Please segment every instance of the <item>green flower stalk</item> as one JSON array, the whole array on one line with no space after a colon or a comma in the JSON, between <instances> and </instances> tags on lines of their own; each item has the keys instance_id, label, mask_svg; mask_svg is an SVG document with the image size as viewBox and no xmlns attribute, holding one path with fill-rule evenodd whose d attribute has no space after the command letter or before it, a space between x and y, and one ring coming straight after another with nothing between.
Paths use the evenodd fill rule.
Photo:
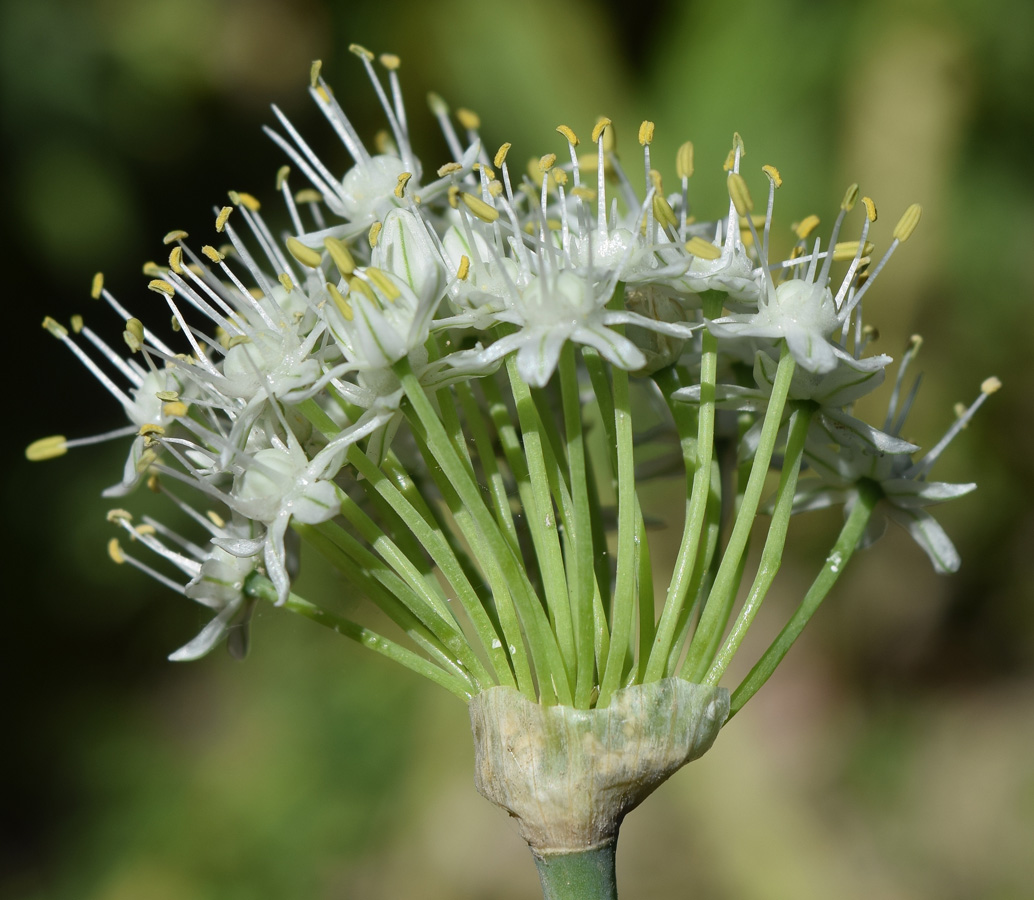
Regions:
<instances>
[{"instance_id":1,"label":"green flower stalk","mask_svg":"<svg viewBox=\"0 0 1034 900\"><path fill-rule=\"evenodd\" d=\"M913 338L900 363L886 420L878 427L855 418L853 403L882 382L891 357L867 354L872 331L862 323L862 301L889 257L917 226L921 208L909 206L876 265L868 235L876 204L863 196L856 240L838 240L860 200L857 185L848 188L828 237L818 235L816 216L797 226L787 258L775 257L774 196L783 179L767 165L768 207L755 217L738 134L725 166L730 206L721 219L697 222L688 205L693 145L684 143L675 162L681 190L666 195L652 157L653 122L640 126L646 194L639 193L617 159L607 118L594 123L588 156L570 126L519 178L509 169L510 143L488 154L476 114L430 100L452 155L428 177L410 141L396 57L354 48L384 109L390 136L369 150L313 64L310 92L354 162L345 174L331 172L281 112L270 135L291 161L274 179L288 213L274 226L254 196L234 192L215 220L216 243L194 250L181 230L167 234L168 264L152 268L149 285L174 318L174 334L134 317L95 277L92 296L124 321L125 348L110 346L81 319L43 322L122 406L129 424L93 438L37 440L26 453L38 461L98 439L127 442L121 479L105 493L123 499L144 483L167 499L190 532L116 508L108 518L129 540L111 539L110 557L139 568L212 611L212 621L170 659L197 659L225 641L235 657L246 654L249 615L259 601L307 617L422 675L470 704L480 792L515 816L534 853L546 898L615 897L614 848L622 818L678 767L709 749L723 724L763 685L859 548L876 539L885 516L904 525L941 572L957 569L959 555L926 508L974 488L927 481L931 465L998 383L994 378L928 455L899 435L917 391L904 383L920 342ZM740 684L725 684L728 669L777 574L795 514L842 504L846 522L796 611ZM333 597L303 598L294 592L300 544L324 557L390 628L341 615ZM661 515L682 521L682 540L669 570L654 563L643 485L664 477L680 500ZM748 545L763 544L758 571L749 572Z\"/></svg>"}]
</instances>

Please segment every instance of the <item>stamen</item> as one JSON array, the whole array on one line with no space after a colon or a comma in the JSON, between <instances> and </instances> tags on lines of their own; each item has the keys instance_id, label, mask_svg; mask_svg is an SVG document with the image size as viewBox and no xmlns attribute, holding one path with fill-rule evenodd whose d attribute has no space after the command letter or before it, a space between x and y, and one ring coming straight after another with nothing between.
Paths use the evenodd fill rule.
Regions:
<instances>
[{"instance_id":1,"label":"stamen","mask_svg":"<svg viewBox=\"0 0 1034 900\"><path fill-rule=\"evenodd\" d=\"M188 237L188 233L183 230L171 230L162 239L163 244L167 245L173 243L178 242Z\"/></svg>"},{"instance_id":2,"label":"stamen","mask_svg":"<svg viewBox=\"0 0 1034 900\"><path fill-rule=\"evenodd\" d=\"M94 276L92 282L90 294L93 299L99 299L102 293L104 278L102 272L97 272Z\"/></svg>"}]
</instances>

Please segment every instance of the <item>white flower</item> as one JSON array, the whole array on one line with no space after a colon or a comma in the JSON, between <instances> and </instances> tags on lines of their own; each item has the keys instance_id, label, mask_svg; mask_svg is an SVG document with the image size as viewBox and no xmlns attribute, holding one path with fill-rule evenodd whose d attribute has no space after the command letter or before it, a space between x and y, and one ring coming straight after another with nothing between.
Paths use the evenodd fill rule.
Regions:
<instances>
[{"instance_id":1,"label":"white flower","mask_svg":"<svg viewBox=\"0 0 1034 900\"><path fill-rule=\"evenodd\" d=\"M938 573L951 573L958 569L961 560L950 539L936 520L925 508L966 494L977 488L975 483L956 484L926 481L926 475L940 454L972 417L988 396L1001 386L996 378L988 378L981 386L981 393L932 450L918 460L913 460L911 452L881 452L856 441L836 445L810 440L805 450L805 459L817 478L801 479L794 510L815 509L844 502L847 511L857 501L859 483L865 482L878 488L881 498L867 529L862 545L870 544L884 532L887 518L903 526L926 554ZM904 374L919 345L919 340L914 338L902 361L888 410L885 427L891 434L882 434L884 446L894 441L907 416L915 391L911 391L899 415L898 408ZM869 426L864 427L870 432L876 432Z\"/></svg>"}]
</instances>

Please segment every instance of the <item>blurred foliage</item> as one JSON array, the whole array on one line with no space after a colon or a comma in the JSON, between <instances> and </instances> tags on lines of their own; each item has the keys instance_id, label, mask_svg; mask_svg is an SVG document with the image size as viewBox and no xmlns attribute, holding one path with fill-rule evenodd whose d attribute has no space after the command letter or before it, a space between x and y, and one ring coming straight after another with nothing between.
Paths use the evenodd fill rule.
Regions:
<instances>
[{"instance_id":1,"label":"blurred foliage","mask_svg":"<svg viewBox=\"0 0 1034 900\"><path fill-rule=\"evenodd\" d=\"M854 570L762 696L724 733L717 747L627 823L618 876L630 896L1028 897L1034 878L1034 761L1029 753L1034 692L1034 540L1030 340L1034 334L1034 181L1028 150L1034 126L1034 6L1024 0L861 0L853 4L745 0L731 7L694 2L482 4L460 0L368 6L313 0L3 0L0 4L0 124L5 160L3 255L7 309L20 340L5 355L14 425L4 465L6 618L0 673L7 687L7 773L0 790L0 895L30 899L535 896L535 874L513 829L472 792L464 709L359 650L267 609L258 619L252 658L233 666L222 655L185 668L163 661L202 622L201 614L138 574L115 569L104 556L100 489L117 477L112 447L91 448L31 469L21 449L40 434L92 434L117 421L101 392L38 328L40 318L83 311L96 268L127 303L145 302L139 264L163 252L159 237L174 226L205 231L229 187L269 197L280 154L259 131L275 101L336 167L347 163L304 92L310 59L319 57L363 135L382 127L374 97L347 47L351 40L400 54L417 144L432 165L447 155L421 97L430 89L483 115L485 140L529 157L559 148L556 123L587 133L599 113L615 119L628 171L638 172L635 132L643 117L657 122L655 165L672 180L675 147L692 138L698 151L692 195L700 217L713 216L725 203L720 167L734 129L747 140L749 171L774 162L785 176L776 218L787 226L813 211L828 220L848 182L858 180L882 210L874 239L884 245L901 210L915 199L926 207L921 228L884 274L867 311L891 356L920 330L927 378L910 436L930 447L987 374L1006 383L934 472L942 480L978 480L981 491L946 509L942 519L965 559L959 576L937 579L908 538L890 533ZM798 528L799 556L790 559L758 629L784 615L829 540L830 518ZM312 566L305 576L313 594L334 589Z\"/></svg>"}]
</instances>

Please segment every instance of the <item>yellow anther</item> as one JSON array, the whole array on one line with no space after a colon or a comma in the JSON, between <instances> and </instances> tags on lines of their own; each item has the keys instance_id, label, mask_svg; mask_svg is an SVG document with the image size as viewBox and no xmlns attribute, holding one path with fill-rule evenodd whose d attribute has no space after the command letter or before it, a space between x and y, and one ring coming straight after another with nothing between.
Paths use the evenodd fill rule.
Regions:
<instances>
[{"instance_id":1,"label":"yellow anther","mask_svg":"<svg viewBox=\"0 0 1034 900\"><path fill-rule=\"evenodd\" d=\"M753 210L753 202L751 198L745 181L739 173L734 172L730 172L728 176L728 190L737 213L741 216L746 216L749 212Z\"/></svg>"},{"instance_id":2,"label":"yellow anther","mask_svg":"<svg viewBox=\"0 0 1034 900\"><path fill-rule=\"evenodd\" d=\"M878 329L871 325L867 324L863 326L862 333L864 338L869 341L877 341L880 336Z\"/></svg>"},{"instance_id":3,"label":"yellow anther","mask_svg":"<svg viewBox=\"0 0 1034 900\"><path fill-rule=\"evenodd\" d=\"M28 460L33 462L56 458L63 455L67 452L67 438L62 435L55 435L33 441L25 450L25 455Z\"/></svg>"},{"instance_id":4,"label":"yellow anther","mask_svg":"<svg viewBox=\"0 0 1034 900\"><path fill-rule=\"evenodd\" d=\"M303 189L296 193L294 197L296 203L320 203L323 199L323 195L314 189Z\"/></svg>"},{"instance_id":5,"label":"yellow anther","mask_svg":"<svg viewBox=\"0 0 1034 900\"><path fill-rule=\"evenodd\" d=\"M251 338L245 334L237 334L230 336L224 331L220 341L227 350L231 349L236 346L244 344L251 343Z\"/></svg>"},{"instance_id":6,"label":"yellow anther","mask_svg":"<svg viewBox=\"0 0 1034 900\"><path fill-rule=\"evenodd\" d=\"M458 108L456 111L456 116L463 128L469 131L475 131L479 129L481 123L480 118L476 113L469 109L465 108Z\"/></svg>"},{"instance_id":7,"label":"yellow anther","mask_svg":"<svg viewBox=\"0 0 1034 900\"><path fill-rule=\"evenodd\" d=\"M102 272L97 272L94 276L92 281L90 294L93 299L98 299L101 295L103 288L104 277Z\"/></svg>"},{"instance_id":8,"label":"yellow anther","mask_svg":"<svg viewBox=\"0 0 1034 900\"><path fill-rule=\"evenodd\" d=\"M595 143L599 141L606 129L612 125L612 121L606 117L600 117L592 131L592 141Z\"/></svg>"},{"instance_id":9,"label":"yellow anther","mask_svg":"<svg viewBox=\"0 0 1034 900\"><path fill-rule=\"evenodd\" d=\"M474 171L483 172L487 179L492 179L495 177L495 173L492 168L479 162L474 164L472 167Z\"/></svg>"},{"instance_id":10,"label":"yellow anther","mask_svg":"<svg viewBox=\"0 0 1034 900\"><path fill-rule=\"evenodd\" d=\"M865 209L867 217L870 222L875 222L877 219L877 210L874 202L870 197L864 196L860 199Z\"/></svg>"},{"instance_id":11,"label":"yellow anther","mask_svg":"<svg viewBox=\"0 0 1034 900\"><path fill-rule=\"evenodd\" d=\"M372 266L366 268L364 271L367 278L380 292L387 301L392 302L400 296L401 292L399 288L383 270Z\"/></svg>"},{"instance_id":12,"label":"yellow anther","mask_svg":"<svg viewBox=\"0 0 1034 900\"><path fill-rule=\"evenodd\" d=\"M106 515L106 519L109 523L116 524L123 522L131 522L133 517L129 511L120 508L116 508L108 511Z\"/></svg>"},{"instance_id":13,"label":"yellow anther","mask_svg":"<svg viewBox=\"0 0 1034 900\"><path fill-rule=\"evenodd\" d=\"M999 390L1002 386L1000 379L994 376L991 376L983 381L980 387L982 393L988 395L992 394Z\"/></svg>"},{"instance_id":14,"label":"yellow anther","mask_svg":"<svg viewBox=\"0 0 1034 900\"><path fill-rule=\"evenodd\" d=\"M170 323L170 327L173 333L178 333L182 330L178 319L175 315L171 317Z\"/></svg>"},{"instance_id":15,"label":"yellow anther","mask_svg":"<svg viewBox=\"0 0 1034 900\"><path fill-rule=\"evenodd\" d=\"M50 316L46 316L42 322L42 326L55 337L60 338L66 337L68 333L67 329Z\"/></svg>"},{"instance_id":16,"label":"yellow anther","mask_svg":"<svg viewBox=\"0 0 1034 900\"><path fill-rule=\"evenodd\" d=\"M144 523L134 528L133 533L133 539L135 540L137 536L153 535L157 533L157 530L153 524Z\"/></svg>"},{"instance_id":17,"label":"yellow anther","mask_svg":"<svg viewBox=\"0 0 1034 900\"><path fill-rule=\"evenodd\" d=\"M660 193L656 193L653 198L653 210L655 218L662 226L671 227L677 226L678 220L672 208L664 196Z\"/></svg>"},{"instance_id":18,"label":"yellow anther","mask_svg":"<svg viewBox=\"0 0 1034 900\"><path fill-rule=\"evenodd\" d=\"M338 239L332 237L324 238L324 246L341 275L346 276L351 275L355 269L355 261L344 242Z\"/></svg>"},{"instance_id":19,"label":"yellow anther","mask_svg":"<svg viewBox=\"0 0 1034 900\"><path fill-rule=\"evenodd\" d=\"M310 69L310 84L313 88L317 87L320 77L322 65L322 60L318 59L312 62Z\"/></svg>"},{"instance_id":20,"label":"yellow anther","mask_svg":"<svg viewBox=\"0 0 1034 900\"><path fill-rule=\"evenodd\" d=\"M289 252L298 262L307 267L315 269L320 267L322 260L322 255L317 251L307 246L296 238L292 237L288 237L286 241L286 246Z\"/></svg>"},{"instance_id":21,"label":"yellow anther","mask_svg":"<svg viewBox=\"0 0 1034 900\"><path fill-rule=\"evenodd\" d=\"M76 314L76 315L71 316L70 323L73 331L77 334L81 332L84 326L84 322L81 315Z\"/></svg>"},{"instance_id":22,"label":"yellow anther","mask_svg":"<svg viewBox=\"0 0 1034 900\"><path fill-rule=\"evenodd\" d=\"M740 160L746 156L744 144L738 132L735 132L733 140L733 147L731 148L722 169L728 172L734 170L736 164L737 150Z\"/></svg>"},{"instance_id":23,"label":"yellow anther","mask_svg":"<svg viewBox=\"0 0 1034 900\"><path fill-rule=\"evenodd\" d=\"M226 523L223 517L213 510L208 510L205 514L210 521L219 528L225 528Z\"/></svg>"},{"instance_id":24,"label":"yellow anther","mask_svg":"<svg viewBox=\"0 0 1034 900\"><path fill-rule=\"evenodd\" d=\"M681 179L691 177L694 171L694 147L692 141L685 141L679 148L676 155L676 170L677 176Z\"/></svg>"},{"instance_id":25,"label":"yellow anther","mask_svg":"<svg viewBox=\"0 0 1034 900\"><path fill-rule=\"evenodd\" d=\"M167 245L173 243L180 241L188 237L188 233L185 231L180 229L169 231L163 238L163 244Z\"/></svg>"},{"instance_id":26,"label":"yellow anther","mask_svg":"<svg viewBox=\"0 0 1034 900\"><path fill-rule=\"evenodd\" d=\"M438 177L444 177L455 172L462 171L463 167L459 162L450 162L440 167L437 171Z\"/></svg>"},{"instance_id":27,"label":"yellow anther","mask_svg":"<svg viewBox=\"0 0 1034 900\"><path fill-rule=\"evenodd\" d=\"M538 167L540 172L544 173L548 171L556 164L557 156L553 153L548 153L541 157L538 163Z\"/></svg>"},{"instance_id":28,"label":"yellow anther","mask_svg":"<svg viewBox=\"0 0 1034 900\"><path fill-rule=\"evenodd\" d=\"M662 178L660 172L654 168L649 171L649 176L650 182L654 189L655 193L663 193L663 187Z\"/></svg>"},{"instance_id":29,"label":"yellow anther","mask_svg":"<svg viewBox=\"0 0 1034 900\"><path fill-rule=\"evenodd\" d=\"M782 179L780 174L777 168L771 165L763 165L762 170L774 185L777 188L781 187Z\"/></svg>"},{"instance_id":30,"label":"yellow anther","mask_svg":"<svg viewBox=\"0 0 1034 900\"><path fill-rule=\"evenodd\" d=\"M142 269L142 273L152 278L158 278L162 277L166 274L163 268L153 261L148 261L143 264Z\"/></svg>"},{"instance_id":31,"label":"yellow anther","mask_svg":"<svg viewBox=\"0 0 1034 900\"><path fill-rule=\"evenodd\" d=\"M216 248L210 245L204 245L201 249L202 254L213 263L217 264L223 261L224 257Z\"/></svg>"},{"instance_id":32,"label":"yellow anther","mask_svg":"<svg viewBox=\"0 0 1034 900\"><path fill-rule=\"evenodd\" d=\"M467 280L470 268L470 260L466 255L462 255L461 257L459 266L457 272L457 278L462 281Z\"/></svg>"},{"instance_id":33,"label":"yellow anther","mask_svg":"<svg viewBox=\"0 0 1034 900\"><path fill-rule=\"evenodd\" d=\"M902 243L906 241L911 235L917 226L922 214L922 207L918 204L912 204L907 209L897 224L893 232L893 238Z\"/></svg>"},{"instance_id":34,"label":"yellow anther","mask_svg":"<svg viewBox=\"0 0 1034 900\"><path fill-rule=\"evenodd\" d=\"M357 275L351 277L348 281L350 293L361 293L370 301L376 303L377 299L376 295L368 283Z\"/></svg>"},{"instance_id":35,"label":"yellow anther","mask_svg":"<svg viewBox=\"0 0 1034 900\"><path fill-rule=\"evenodd\" d=\"M638 136L639 143L644 146L652 143L654 139L655 124L648 120L644 120L641 124L639 129Z\"/></svg>"},{"instance_id":36,"label":"yellow anther","mask_svg":"<svg viewBox=\"0 0 1034 900\"><path fill-rule=\"evenodd\" d=\"M141 321L135 318L131 318L126 321L125 329L122 336L132 352L138 352L143 345L144 337L144 329Z\"/></svg>"},{"instance_id":37,"label":"yellow anther","mask_svg":"<svg viewBox=\"0 0 1034 900\"><path fill-rule=\"evenodd\" d=\"M835 243L833 254L834 261L840 261L852 259L859 253L860 241L844 241ZM873 243L866 241L862 249L861 256L869 256L875 248Z\"/></svg>"},{"instance_id":38,"label":"yellow anther","mask_svg":"<svg viewBox=\"0 0 1034 900\"><path fill-rule=\"evenodd\" d=\"M346 321L352 321L354 317L354 312L351 306L335 285L328 283L327 290L335 306Z\"/></svg>"},{"instance_id":39,"label":"yellow anther","mask_svg":"<svg viewBox=\"0 0 1034 900\"><path fill-rule=\"evenodd\" d=\"M497 180L493 180L488 183L487 188L491 197L499 197L503 193L504 187L501 181ZM556 172L561 170L553 170Z\"/></svg>"},{"instance_id":40,"label":"yellow anther","mask_svg":"<svg viewBox=\"0 0 1034 900\"><path fill-rule=\"evenodd\" d=\"M160 493L161 489L161 485L159 477L156 473L152 473L148 478L146 482L147 489L154 493Z\"/></svg>"},{"instance_id":41,"label":"yellow anther","mask_svg":"<svg viewBox=\"0 0 1034 900\"><path fill-rule=\"evenodd\" d=\"M721 249L705 239L699 236L695 236L685 243L685 249L694 256L699 258L711 260L717 259L721 257Z\"/></svg>"},{"instance_id":42,"label":"yellow anther","mask_svg":"<svg viewBox=\"0 0 1034 900\"><path fill-rule=\"evenodd\" d=\"M923 339L921 335L917 334L910 335L907 345L907 349L911 351L914 355L920 349L923 343Z\"/></svg>"},{"instance_id":43,"label":"yellow anther","mask_svg":"<svg viewBox=\"0 0 1034 900\"><path fill-rule=\"evenodd\" d=\"M364 47L356 43L354 43L349 45L349 51L360 58L364 58L369 61L371 61L375 58L373 53Z\"/></svg>"},{"instance_id":44,"label":"yellow anther","mask_svg":"<svg viewBox=\"0 0 1034 900\"><path fill-rule=\"evenodd\" d=\"M230 205L222 208L217 216L215 223L215 228L217 232L222 233L225 225L233 209Z\"/></svg>"},{"instance_id":45,"label":"yellow anther","mask_svg":"<svg viewBox=\"0 0 1034 900\"><path fill-rule=\"evenodd\" d=\"M371 249L376 247L378 242L380 233L382 229L382 222L374 222L371 226L368 233L368 242L371 248Z\"/></svg>"},{"instance_id":46,"label":"yellow anther","mask_svg":"<svg viewBox=\"0 0 1034 900\"><path fill-rule=\"evenodd\" d=\"M160 278L158 279L152 279L148 284L148 289L154 292L164 294L167 296L172 296L175 292L175 288L168 282Z\"/></svg>"},{"instance_id":47,"label":"yellow anther","mask_svg":"<svg viewBox=\"0 0 1034 900\"><path fill-rule=\"evenodd\" d=\"M497 168L501 168L505 161L508 152L512 145L510 142L504 142L499 148L494 156L493 163Z\"/></svg>"},{"instance_id":48,"label":"yellow anther","mask_svg":"<svg viewBox=\"0 0 1034 900\"><path fill-rule=\"evenodd\" d=\"M490 223L495 222L499 217L499 213L496 209L477 197L467 192L461 192L461 198L463 202L473 215L485 222Z\"/></svg>"},{"instance_id":49,"label":"yellow anther","mask_svg":"<svg viewBox=\"0 0 1034 900\"><path fill-rule=\"evenodd\" d=\"M566 171L560 168L553 168L550 173L551 176L554 183L560 186L566 185L568 180L568 176Z\"/></svg>"},{"instance_id":50,"label":"yellow anther","mask_svg":"<svg viewBox=\"0 0 1034 900\"><path fill-rule=\"evenodd\" d=\"M138 430L138 436L143 437L147 446L151 446L158 443L160 438L165 435L165 430L162 426L155 424L145 424Z\"/></svg>"},{"instance_id":51,"label":"yellow anther","mask_svg":"<svg viewBox=\"0 0 1034 900\"><path fill-rule=\"evenodd\" d=\"M385 53L380 55L379 60L384 67L389 70L397 70L400 66L401 62L400 57L394 54Z\"/></svg>"},{"instance_id":52,"label":"yellow anther","mask_svg":"<svg viewBox=\"0 0 1034 900\"><path fill-rule=\"evenodd\" d=\"M280 273L278 276L278 280L287 293L290 293L294 288L293 282L288 273Z\"/></svg>"},{"instance_id":53,"label":"yellow anther","mask_svg":"<svg viewBox=\"0 0 1034 900\"><path fill-rule=\"evenodd\" d=\"M397 183L393 193L399 199L403 199L406 186L412 177L412 173L408 172L402 172L397 177Z\"/></svg>"},{"instance_id":54,"label":"yellow anther","mask_svg":"<svg viewBox=\"0 0 1034 900\"><path fill-rule=\"evenodd\" d=\"M429 92L427 98L430 109L435 116L441 116L448 115L449 111L448 105L441 96L433 92Z\"/></svg>"},{"instance_id":55,"label":"yellow anther","mask_svg":"<svg viewBox=\"0 0 1034 900\"><path fill-rule=\"evenodd\" d=\"M578 146L579 141L574 131L569 127L565 125L557 126L556 131L562 135L568 142L571 146Z\"/></svg>"},{"instance_id":56,"label":"yellow anther","mask_svg":"<svg viewBox=\"0 0 1034 900\"><path fill-rule=\"evenodd\" d=\"M275 184L276 190L281 191L289 176L291 170L289 165L283 165L277 171Z\"/></svg>"},{"instance_id":57,"label":"yellow anther","mask_svg":"<svg viewBox=\"0 0 1034 900\"><path fill-rule=\"evenodd\" d=\"M155 391L153 395L164 403L170 403L174 400L179 400L180 396L180 391Z\"/></svg>"},{"instance_id":58,"label":"yellow anther","mask_svg":"<svg viewBox=\"0 0 1034 900\"><path fill-rule=\"evenodd\" d=\"M231 191L229 194L231 201L235 205L243 206L250 211L255 212L259 210L261 205L257 198L246 192Z\"/></svg>"},{"instance_id":59,"label":"yellow anther","mask_svg":"<svg viewBox=\"0 0 1034 900\"><path fill-rule=\"evenodd\" d=\"M859 187L856 182L848 187L841 204L841 209L848 212L852 210L858 199L859 193Z\"/></svg>"},{"instance_id":60,"label":"yellow anther","mask_svg":"<svg viewBox=\"0 0 1034 900\"><path fill-rule=\"evenodd\" d=\"M806 240L809 236L820 223L820 219L817 215L811 214L795 225L793 229L795 233L800 240Z\"/></svg>"},{"instance_id":61,"label":"yellow anther","mask_svg":"<svg viewBox=\"0 0 1034 900\"><path fill-rule=\"evenodd\" d=\"M169 257L169 267L175 274L180 275L185 274L182 265L183 251L182 246L176 246L171 250Z\"/></svg>"},{"instance_id":62,"label":"yellow anther","mask_svg":"<svg viewBox=\"0 0 1034 900\"><path fill-rule=\"evenodd\" d=\"M107 548L108 554L112 561L120 565L125 563L125 557L121 549L119 542L117 538L112 538L108 543Z\"/></svg>"},{"instance_id":63,"label":"yellow anther","mask_svg":"<svg viewBox=\"0 0 1034 900\"><path fill-rule=\"evenodd\" d=\"M571 194L579 199L588 202L595 202L597 194L595 190L582 185L572 189Z\"/></svg>"}]
</instances>

